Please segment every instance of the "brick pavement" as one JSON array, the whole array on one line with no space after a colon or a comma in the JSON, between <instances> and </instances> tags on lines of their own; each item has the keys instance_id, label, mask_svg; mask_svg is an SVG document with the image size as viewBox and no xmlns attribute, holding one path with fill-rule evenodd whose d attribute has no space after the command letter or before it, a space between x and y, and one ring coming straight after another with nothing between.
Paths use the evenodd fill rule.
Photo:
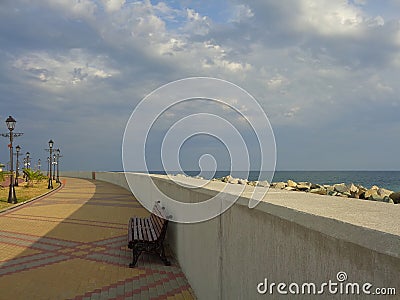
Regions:
<instances>
[{"instance_id":1,"label":"brick pavement","mask_svg":"<svg viewBox=\"0 0 400 300\"><path fill-rule=\"evenodd\" d=\"M141 254L137 268L129 269L128 265L132 257L131 250L127 248L127 222L131 215L145 216L149 214L127 190L105 182L81 179L67 178L59 191L19 207L0 214L0 299L164 299L194 299L193 293L184 275L175 260L170 256L172 266L164 266L158 258L151 255Z\"/></svg>"}]
</instances>

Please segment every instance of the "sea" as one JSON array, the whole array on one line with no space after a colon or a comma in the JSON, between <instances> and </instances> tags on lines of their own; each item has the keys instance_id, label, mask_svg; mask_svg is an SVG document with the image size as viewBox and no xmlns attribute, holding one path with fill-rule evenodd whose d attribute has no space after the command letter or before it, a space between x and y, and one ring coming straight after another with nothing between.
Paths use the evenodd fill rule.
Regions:
<instances>
[{"instance_id":1,"label":"sea","mask_svg":"<svg viewBox=\"0 0 400 300\"><path fill-rule=\"evenodd\" d=\"M344 183L348 184L352 183L361 185L369 189L373 185L395 191L400 191L400 171L275 171L275 172L271 181L274 182L286 181L290 179L299 182L309 182L319 184L329 184ZM270 180L271 173L265 174L255 171L251 171L249 172L236 172L232 174L233 177L240 178L246 178L249 180ZM184 171L186 175L194 177L200 175L205 178L220 178L229 175L229 171L204 172L200 173L199 171ZM152 171L149 173L166 174L162 171ZM183 172L170 172L175 175Z\"/></svg>"}]
</instances>

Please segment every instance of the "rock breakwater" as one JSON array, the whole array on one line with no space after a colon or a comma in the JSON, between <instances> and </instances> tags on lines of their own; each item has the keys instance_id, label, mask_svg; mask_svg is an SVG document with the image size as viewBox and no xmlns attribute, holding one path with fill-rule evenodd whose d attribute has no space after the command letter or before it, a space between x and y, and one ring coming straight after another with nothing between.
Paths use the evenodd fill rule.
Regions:
<instances>
[{"instance_id":1,"label":"rock breakwater","mask_svg":"<svg viewBox=\"0 0 400 300\"><path fill-rule=\"evenodd\" d=\"M221 178L213 179L213 181L220 181L232 184L246 184L251 186L266 187L291 191L296 191L307 192L315 194L341 197L384 202L395 204L400 204L400 192L396 192L374 185L372 187L368 188L358 184L351 183L349 184L341 183L330 185L322 185L309 182L296 182L292 180L288 180L287 182L275 182L270 184L266 181L249 181L245 179L235 178L229 175Z\"/></svg>"},{"instance_id":2,"label":"rock breakwater","mask_svg":"<svg viewBox=\"0 0 400 300\"><path fill-rule=\"evenodd\" d=\"M400 192L394 192L394 191L379 187L375 185L370 188L367 188L361 185L350 183L351 184L340 183L332 185L324 185L316 184L308 182L295 182L291 180L286 181L288 182L282 182L272 183L271 186L273 188L295 191L300 191L323 195L338 196L338 197L351 198L384 202L396 204L400 204Z\"/></svg>"},{"instance_id":3,"label":"rock breakwater","mask_svg":"<svg viewBox=\"0 0 400 300\"><path fill-rule=\"evenodd\" d=\"M358 184L352 183L348 184L344 183L340 183L331 185L323 184L324 185L308 182L296 182L292 180L289 180L285 182L276 182L270 183L267 181L250 181L246 179L236 178L230 175L219 178L215 178L211 181L219 181L231 184L236 184L247 185L255 187L269 187L283 190L305 192L322 195L335 196L345 198L350 198L383 202L395 204L400 204L400 191L396 192L374 185L372 187L368 188ZM189 177L179 173L177 176ZM204 179L203 177L196 176L193 178Z\"/></svg>"}]
</instances>

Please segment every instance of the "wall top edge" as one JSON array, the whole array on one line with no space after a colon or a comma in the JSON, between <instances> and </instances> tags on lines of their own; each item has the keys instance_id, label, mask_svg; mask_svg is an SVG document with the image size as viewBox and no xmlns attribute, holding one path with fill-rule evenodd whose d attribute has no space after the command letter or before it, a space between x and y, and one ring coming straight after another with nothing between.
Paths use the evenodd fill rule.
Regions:
<instances>
[{"instance_id":1,"label":"wall top edge","mask_svg":"<svg viewBox=\"0 0 400 300\"><path fill-rule=\"evenodd\" d=\"M273 215L308 228L336 238L351 242L394 257L400 258L400 205L387 203L330 196L318 195L304 192L269 189L260 203L255 208L249 208L249 211L254 210ZM192 189L193 191L211 196L218 194L226 183L213 181L200 188ZM253 187L247 186L244 192L235 204L247 207ZM151 178L174 184L167 175L150 174ZM119 174L125 178L125 172L95 172L103 175L101 179L107 181L104 176L108 173ZM134 176L150 176L148 174L128 172Z\"/></svg>"}]
</instances>

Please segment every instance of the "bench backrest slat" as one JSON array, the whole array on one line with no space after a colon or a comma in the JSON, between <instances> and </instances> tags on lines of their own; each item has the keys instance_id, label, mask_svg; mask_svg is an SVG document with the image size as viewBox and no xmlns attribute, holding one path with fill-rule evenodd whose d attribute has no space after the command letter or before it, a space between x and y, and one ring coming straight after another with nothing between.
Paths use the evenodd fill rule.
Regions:
<instances>
[{"instance_id":1,"label":"bench backrest slat","mask_svg":"<svg viewBox=\"0 0 400 300\"><path fill-rule=\"evenodd\" d=\"M133 240L131 239L136 239L135 235L133 231L134 231L133 224L133 218L130 218L128 225L128 244Z\"/></svg>"},{"instance_id":2,"label":"bench backrest slat","mask_svg":"<svg viewBox=\"0 0 400 300\"><path fill-rule=\"evenodd\" d=\"M157 236L162 230L162 226L163 228L164 222L165 220L162 219L155 215L151 215L150 219L153 225L157 232Z\"/></svg>"},{"instance_id":3,"label":"bench backrest slat","mask_svg":"<svg viewBox=\"0 0 400 300\"><path fill-rule=\"evenodd\" d=\"M140 219L138 218L136 218L136 228L138 236L140 240L143 240L142 228L140 227L142 227L140 221Z\"/></svg>"},{"instance_id":4,"label":"bench backrest slat","mask_svg":"<svg viewBox=\"0 0 400 300\"><path fill-rule=\"evenodd\" d=\"M152 241L154 240L153 229L150 223L150 219L148 218L144 219L143 220L145 226L147 239L148 241Z\"/></svg>"},{"instance_id":5,"label":"bench backrest slat","mask_svg":"<svg viewBox=\"0 0 400 300\"><path fill-rule=\"evenodd\" d=\"M165 216L165 209L160 206L159 203L156 203L150 216L146 218L134 217L130 218L128 226L128 244L134 241L144 241L155 242L160 240L164 240L167 231L168 219L164 218Z\"/></svg>"},{"instance_id":6,"label":"bench backrest slat","mask_svg":"<svg viewBox=\"0 0 400 300\"><path fill-rule=\"evenodd\" d=\"M154 205L152 213L162 218L162 219L166 219L165 210L165 209L161 207L159 203L155 203L155 205Z\"/></svg>"},{"instance_id":7,"label":"bench backrest slat","mask_svg":"<svg viewBox=\"0 0 400 300\"><path fill-rule=\"evenodd\" d=\"M157 239L163 239L165 235L168 223L168 221L165 216L165 210L158 204L160 203L156 203L153 208L152 215L151 213L150 219L152 223L155 230L156 236L157 234Z\"/></svg>"},{"instance_id":8,"label":"bench backrest slat","mask_svg":"<svg viewBox=\"0 0 400 300\"><path fill-rule=\"evenodd\" d=\"M133 239L137 240L138 238L137 230L136 227L137 229L136 219L133 219L132 217L131 222L132 220L131 224L132 222L131 226L135 226L130 230L133 230Z\"/></svg>"},{"instance_id":9,"label":"bench backrest slat","mask_svg":"<svg viewBox=\"0 0 400 300\"><path fill-rule=\"evenodd\" d=\"M148 233L148 231L146 227L145 220L146 219L140 219L142 234L143 232L143 237L145 240L149 240Z\"/></svg>"}]
</instances>

